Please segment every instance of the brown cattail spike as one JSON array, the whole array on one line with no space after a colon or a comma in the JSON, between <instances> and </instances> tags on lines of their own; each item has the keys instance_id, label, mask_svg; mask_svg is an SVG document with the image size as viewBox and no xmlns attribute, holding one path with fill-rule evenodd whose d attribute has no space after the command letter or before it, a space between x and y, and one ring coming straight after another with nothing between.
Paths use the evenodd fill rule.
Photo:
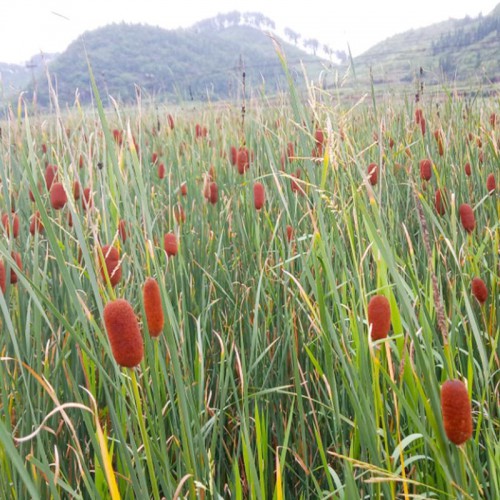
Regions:
<instances>
[{"instance_id":1,"label":"brown cattail spike","mask_svg":"<svg viewBox=\"0 0 500 500\"><path fill-rule=\"evenodd\" d=\"M472 208L467 204L462 204L459 208L459 213L462 225L467 232L472 232L475 228L475 217Z\"/></svg>"},{"instance_id":2,"label":"brown cattail spike","mask_svg":"<svg viewBox=\"0 0 500 500\"><path fill-rule=\"evenodd\" d=\"M474 277L471 283L472 294L478 301L482 305L485 303L488 297L488 290L483 280L478 277Z\"/></svg>"},{"instance_id":3,"label":"brown cattail spike","mask_svg":"<svg viewBox=\"0 0 500 500\"><path fill-rule=\"evenodd\" d=\"M432 173L432 164L430 159L422 159L419 164L420 168L420 176L422 180L428 181L431 179Z\"/></svg>"},{"instance_id":4,"label":"brown cattail spike","mask_svg":"<svg viewBox=\"0 0 500 500\"><path fill-rule=\"evenodd\" d=\"M102 253L104 258L104 262L106 270L111 286L114 287L118 284L122 276L122 272L120 264L120 258L118 249L115 246L105 245L102 249ZM106 274L101 264L101 274L104 281L106 281Z\"/></svg>"},{"instance_id":5,"label":"brown cattail spike","mask_svg":"<svg viewBox=\"0 0 500 500\"><path fill-rule=\"evenodd\" d=\"M5 294L6 288L6 272L4 264L2 260L0 260L0 290L1 290L3 294Z\"/></svg>"},{"instance_id":6,"label":"brown cattail spike","mask_svg":"<svg viewBox=\"0 0 500 500\"><path fill-rule=\"evenodd\" d=\"M384 295L376 295L370 299L368 306L368 320L371 333L371 339L374 341L386 338L390 329L391 321L391 313L389 301Z\"/></svg>"},{"instance_id":7,"label":"brown cattail spike","mask_svg":"<svg viewBox=\"0 0 500 500\"><path fill-rule=\"evenodd\" d=\"M492 173L490 174L489 174L486 181L486 185L488 193L492 195L495 192L496 188L496 182L495 177L493 173Z\"/></svg>"},{"instance_id":8,"label":"brown cattail spike","mask_svg":"<svg viewBox=\"0 0 500 500\"><path fill-rule=\"evenodd\" d=\"M106 304L104 311L104 321L114 358L120 366L132 368L140 363L143 357L143 343L137 319L131 305L125 299L117 299Z\"/></svg>"},{"instance_id":9,"label":"brown cattail spike","mask_svg":"<svg viewBox=\"0 0 500 500\"><path fill-rule=\"evenodd\" d=\"M375 163L370 163L368 167L368 180L371 185L376 185L378 181L378 165Z\"/></svg>"},{"instance_id":10,"label":"brown cattail spike","mask_svg":"<svg viewBox=\"0 0 500 500\"><path fill-rule=\"evenodd\" d=\"M58 182L54 182L50 190L50 197L51 205L55 210L59 210L63 208L67 201L67 196L62 183Z\"/></svg>"},{"instance_id":11,"label":"brown cattail spike","mask_svg":"<svg viewBox=\"0 0 500 500\"><path fill-rule=\"evenodd\" d=\"M472 411L471 404L465 384L458 379L446 381L441 388L441 408L443 421L445 432L449 440L455 444L460 445L466 442L472 435L473 430L472 421Z\"/></svg>"},{"instance_id":12,"label":"brown cattail spike","mask_svg":"<svg viewBox=\"0 0 500 500\"><path fill-rule=\"evenodd\" d=\"M265 201L265 189L262 183L256 181L253 187L254 201L254 205L256 210L260 210L264 205Z\"/></svg>"},{"instance_id":13,"label":"brown cattail spike","mask_svg":"<svg viewBox=\"0 0 500 500\"><path fill-rule=\"evenodd\" d=\"M157 281L150 276L146 281L143 288L143 296L146 319L150 336L155 337L159 336L163 329L164 323L164 315L162 305L160 289Z\"/></svg>"},{"instance_id":14,"label":"brown cattail spike","mask_svg":"<svg viewBox=\"0 0 500 500\"><path fill-rule=\"evenodd\" d=\"M164 247L168 257L174 256L177 254L178 250L178 244L176 235L173 233L168 233L164 235Z\"/></svg>"}]
</instances>

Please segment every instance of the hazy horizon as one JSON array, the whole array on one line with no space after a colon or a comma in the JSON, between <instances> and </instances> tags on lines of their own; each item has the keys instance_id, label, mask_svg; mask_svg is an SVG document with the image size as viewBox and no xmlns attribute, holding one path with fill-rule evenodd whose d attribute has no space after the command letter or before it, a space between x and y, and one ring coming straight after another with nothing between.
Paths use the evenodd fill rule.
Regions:
<instances>
[{"instance_id":1,"label":"hazy horizon","mask_svg":"<svg viewBox=\"0 0 500 500\"><path fill-rule=\"evenodd\" d=\"M481 13L485 15L491 12L499 0L477 0L474 4L461 0L451 5L423 0L409 4L404 4L395 0L380 0L376 5L358 1L336 6L324 0L312 0L304 4L295 3L285 7L261 0L232 2L221 0L205 3L187 0L176 6L171 14L166 7L153 0L142 0L139 11L136 2L112 0L99 3L95 0L87 0L83 7L81 2L58 0L20 0L0 7L0 63L22 64L41 52L46 53L63 52L71 42L84 32L115 22L142 23L169 29L186 28L204 19L235 10L242 12L260 12L276 23L276 31L281 34L286 27L301 34L302 39L315 38L322 45L326 44L334 50L347 50L348 43L353 55L358 55L384 39L404 31L421 27L451 18L475 17Z\"/></svg>"}]
</instances>

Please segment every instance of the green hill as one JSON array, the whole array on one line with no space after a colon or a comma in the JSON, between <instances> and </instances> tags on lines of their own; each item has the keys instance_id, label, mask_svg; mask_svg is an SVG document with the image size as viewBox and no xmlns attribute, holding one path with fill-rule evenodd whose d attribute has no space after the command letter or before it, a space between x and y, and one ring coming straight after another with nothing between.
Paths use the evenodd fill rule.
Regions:
<instances>
[{"instance_id":1,"label":"green hill","mask_svg":"<svg viewBox=\"0 0 500 500\"><path fill-rule=\"evenodd\" d=\"M61 104L73 104L76 94L81 103L89 102L92 97L85 54L87 52L99 88L103 96L109 95L120 101L129 102L135 99L138 86L144 94L157 97L162 95L177 96L181 99L205 100L232 97L240 93L243 70L246 75L246 92L255 92L264 87L266 93L271 93L284 84L284 73L270 38L260 27L243 24L217 23L207 20L188 29L167 30L157 27L135 24L113 24L85 33L72 43L49 67L50 72ZM299 68L302 60L308 69L319 71L324 61L285 42L280 41L292 68ZM37 83L37 102L43 106L49 103L46 78L42 76Z\"/></svg>"},{"instance_id":2,"label":"green hill","mask_svg":"<svg viewBox=\"0 0 500 500\"><path fill-rule=\"evenodd\" d=\"M452 19L419 29L407 31L389 38L379 43L355 59L355 69L361 79L368 78L370 67L375 83L391 84L411 81L421 67L427 83L436 83L444 79L475 83L500 81L500 8L500 4L488 15L474 18Z\"/></svg>"}]
</instances>

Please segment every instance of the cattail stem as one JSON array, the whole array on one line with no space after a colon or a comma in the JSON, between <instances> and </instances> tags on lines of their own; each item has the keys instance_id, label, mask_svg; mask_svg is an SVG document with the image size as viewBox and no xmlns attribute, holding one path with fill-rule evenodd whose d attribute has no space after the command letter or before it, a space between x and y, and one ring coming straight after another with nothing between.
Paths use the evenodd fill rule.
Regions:
<instances>
[{"instance_id":1,"label":"cattail stem","mask_svg":"<svg viewBox=\"0 0 500 500\"><path fill-rule=\"evenodd\" d=\"M428 228L421 203L417 192L414 185L414 196L418 214L419 221L421 226L425 250L428 258L428 265L431 275L432 286L434 302L436 310L438 326L442 336L444 348L449 366L449 367L453 366L449 358L448 341L448 336L445 312L442 304L438 281L433 269L432 251L431 250Z\"/></svg>"},{"instance_id":2,"label":"cattail stem","mask_svg":"<svg viewBox=\"0 0 500 500\"><path fill-rule=\"evenodd\" d=\"M133 394L135 402L140 430L146 456L153 494L153 498L160 500L160 495L156 478L155 470L152 458L150 446L149 442L150 438L147 433L144 418L141 399L135 370L131 369L129 371Z\"/></svg>"}]
</instances>

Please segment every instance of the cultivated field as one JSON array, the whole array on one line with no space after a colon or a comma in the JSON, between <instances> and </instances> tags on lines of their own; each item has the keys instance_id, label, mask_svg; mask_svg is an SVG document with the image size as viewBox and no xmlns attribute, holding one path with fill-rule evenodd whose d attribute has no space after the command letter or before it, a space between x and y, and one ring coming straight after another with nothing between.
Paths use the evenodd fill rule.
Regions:
<instances>
[{"instance_id":1,"label":"cultivated field","mask_svg":"<svg viewBox=\"0 0 500 500\"><path fill-rule=\"evenodd\" d=\"M500 178L500 110L498 98L465 101L449 95L437 102L430 93L418 102L368 98L350 106L312 88L304 101L293 90L280 101L242 103L187 112L149 105L103 111L98 98L94 109L73 109L47 116L27 111L22 101L1 123L0 165L2 229L0 279L0 498L271 498L440 498L500 498L499 320Z\"/></svg>"}]
</instances>

